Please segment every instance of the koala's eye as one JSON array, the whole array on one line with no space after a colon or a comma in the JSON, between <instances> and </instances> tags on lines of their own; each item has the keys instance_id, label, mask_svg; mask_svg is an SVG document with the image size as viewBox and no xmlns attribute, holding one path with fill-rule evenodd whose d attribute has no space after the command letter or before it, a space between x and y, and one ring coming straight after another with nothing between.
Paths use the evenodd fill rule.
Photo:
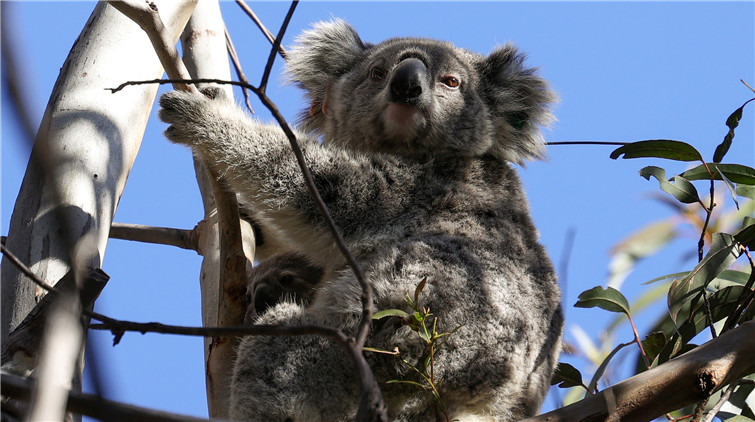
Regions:
<instances>
[{"instance_id":1,"label":"koala's eye","mask_svg":"<svg viewBox=\"0 0 755 422\"><path fill-rule=\"evenodd\" d=\"M370 78L374 81L381 81L385 79L387 75L387 71L383 68L378 66L374 67L370 70Z\"/></svg>"},{"instance_id":2,"label":"koala's eye","mask_svg":"<svg viewBox=\"0 0 755 422\"><path fill-rule=\"evenodd\" d=\"M442 77L440 81L445 85L450 88L455 89L459 87L460 85L460 80L457 78L453 76L444 76L446 77Z\"/></svg>"}]
</instances>

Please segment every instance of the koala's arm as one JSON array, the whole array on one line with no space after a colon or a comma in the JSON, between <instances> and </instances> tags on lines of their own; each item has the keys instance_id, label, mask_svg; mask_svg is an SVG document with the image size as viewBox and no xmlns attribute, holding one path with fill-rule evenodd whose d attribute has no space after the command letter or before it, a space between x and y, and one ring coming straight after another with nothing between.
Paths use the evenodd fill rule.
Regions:
<instances>
[{"instance_id":1,"label":"koala's arm","mask_svg":"<svg viewBox=\"0 0 755 422\"><path fill-rule=\"evenodd\" d=\"M232 101L214 92L207 96L172 90L160 98L160 118L171 125L165 132L167 138L173 142L189 146L213 168L228 184L230 189L239 193L255 213L272 222L290 240L309 251L321 251L331 249L332 240L306 186L288 140L279 126L259 122L251 118ZM406 176L406 170L390 164L390 160L376 165L375 158L368 158L321 146L316 139L297 133L297 138L320 192L334 219L347 241L357 235L364 235L365 215L370 215L376 225L401 213L400 194L387 188L392 181Z\"/></svg>"}]
</instances>

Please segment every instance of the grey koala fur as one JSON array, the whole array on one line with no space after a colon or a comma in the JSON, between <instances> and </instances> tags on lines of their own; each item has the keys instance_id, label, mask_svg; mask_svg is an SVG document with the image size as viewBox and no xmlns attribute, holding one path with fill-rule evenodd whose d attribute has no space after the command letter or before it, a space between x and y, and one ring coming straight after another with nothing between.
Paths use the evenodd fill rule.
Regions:
<instances>
[{"instance_id":1,"label":"grey koala fur","mask_svg":"<svg viewBox=\"0 0 755 422\"><path fill-rule=\"evenodd\" d=\"M511 44L498 48L486 57L443 42L416 38L396 38L374 45L362 42L356 32L341 20L317 24L302 35L288 52L287 71L290 79L304 89L311 104L296 135L323 199L374 290L376 309L406 308L403 298L427 277L420 300L437 318L440 332L460 327L435 354L435 375L440 393L452 421L512 421L537 412L547 390L560 348L562 321L559 290L552 265L538 239L518 177L510 164L540 157L545 147L538 127L552 119L548 107L554 98L545 81L523 63L523 57ZM281 128L251 118L230 100L174 91L162 96L160 118L171 125L165 132L170 141L187 145L218 172L249 208L266 241L257 250L266 255L265 244L284 244L324 271L309 307L286 299L262 313L255 322L266 324L326 324L353 334L361 313L360 288L336 247L307 189ZM248 337L241 340L232 384L231 417L255 421L343 421L355 418L358 389L351 365L337 345L317 336L297 337ZM415 387L382 383L394 379L416 380L415 374L392 356L366 354L381 385L392 421L435 421L437 414L431 396ZM419 365L427 352L418 336L394 317L375 322L367 345L388 351L397 347L405 360Z\"/></svg>"}]
</instances>

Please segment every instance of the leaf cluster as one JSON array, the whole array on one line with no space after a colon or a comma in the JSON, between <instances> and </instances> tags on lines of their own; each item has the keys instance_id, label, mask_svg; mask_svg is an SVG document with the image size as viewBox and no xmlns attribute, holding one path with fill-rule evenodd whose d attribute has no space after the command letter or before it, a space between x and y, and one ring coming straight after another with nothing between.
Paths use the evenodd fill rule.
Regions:
<instances>
[{"instance_id":1,"label":"leaf cluster","mask_svg":"<svg viewBox=\"0 0 755 422\"><path fill-rule=\"evenodd\" d=\"M426 285L428 279L424 278L415 289L413 297L407 294L404 300L411 312L407 312L401 309L390 309L377 312L373 315L373 319L377 320L387 317L397 317L401 318L402 323L412 329L425 344L427 352L418 365L413 364L400 356L400 350L388 351L365 347L364 350L373 352L393 355L397 358L406 366L419 376L422 381L418 382L406 379L387 381L392 384L405 384L415 386L431 394L438 410L448 421L448 413L439 392L438 387L442 381L436 378L434 371L435 353L444 344L447 337L453 334L463 326L458 326L450 332L438 332L437 327L438 319L431 313L429 308L421 306L419 300L420 295Z\"/></svg>"},{"instance_id":2,"label":"leaf cluster","mask_svg":"<svg viewBox=\"0 0 755 422\"><path fill-rule=\"evenodd\" d=\"M603 359L586 385L580 372L570 364L560 363L551 383L563 388L580 387L592 394L598 391L598 382L619 350L635 343L641 355L635 372L640 372L663 363L695 347L692 342L701 332L710 331L710 336L715 337L755 317L754 299L755 265L750 254L755 246L755 219L751 214L755 197L755 169L739 163L722 163L734 140L734 131L742 117L744 107L755 99L751 99L732 113L726 121L728 131L723 140L716 148L711 161L707 162L696 148L685 142L664 139L639 141L621 146L610 154L613 159L657 158L676 162L700 162L695 166L668 178L666 169L655 166L644 167L638 172L644 179L657 181L659 189L673 198L666 200L687 217L695 216L700 231L697 246L698 262L688 271L656 277L645 284L660 283L647 294L656 298L659 292L665 291L668 312L660 318L644 339L640 338L634 323L629 302L619 290L613 287L595 287L581 293L574 307L589 308L596 307L619 315L630 323L635 338L631 341L617 345ZM651 254L674 237L672 223L653 224L622 245L625 251L630 251L629 245L642 253L628 258L632 261L642 254ZM715 232L712 228L720 229L724 226L716 221L724 213L713 214L716 207L716 188L720 184L724 185L737 209L745 209L745 215L728 230ZM739 413L730 418L755 418L745 399L753 388L737 387L727 401L738 405ZM701 196L694 182L707 183L710 192L708 199Z\"/></svg>"}]
</instances>

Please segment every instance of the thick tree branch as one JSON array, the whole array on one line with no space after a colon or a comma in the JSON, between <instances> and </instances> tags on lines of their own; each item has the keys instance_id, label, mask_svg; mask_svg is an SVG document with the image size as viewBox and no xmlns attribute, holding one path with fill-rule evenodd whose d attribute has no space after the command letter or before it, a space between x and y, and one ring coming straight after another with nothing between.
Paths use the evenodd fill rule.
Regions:
<instances>
[{"instance_id":1,"label":"thick tree branch","mask_svg":"<svg viewBox=\"0 0 755 422\"><path fill-rule=\"evenodd\" d=\"M154 3L136 0L107 1L113 7L139 25L148 36L160 61L169 77L175 79L184 79L189 78L189 74L184 65L175 47L175 38L170 36L169 31L164 25L157 8ZM196 91L195 87L185 84L178 84L173 88L185 91Z\"/></svg>"},{"instance_id":2,"label":"thick tree branch","mask_svg":"<svg viewBox=\"0 0 755 422\"><path fill-rule=\"evenodd\" d=\"M571 405L545 414L523 420L522 422L546 422L599 421L646 422L671 411L676 410L703 400L716 391L755 371L755 321L749 321L689 352L652 369L634 376L600 392Z\"/></svg>"},{"instance_id":3,"label":"thick tree branch","mask_svg":"<svg viewBox=\"0 0 755 422\"><path fill-rule=\"evenodd\" d=\"M174 246L184 249L198 251L198 241L200 225L191 230L149 226L136 224L113 223L109 235L111 239L116 239Z\"/></svg>"}]
</instances>

